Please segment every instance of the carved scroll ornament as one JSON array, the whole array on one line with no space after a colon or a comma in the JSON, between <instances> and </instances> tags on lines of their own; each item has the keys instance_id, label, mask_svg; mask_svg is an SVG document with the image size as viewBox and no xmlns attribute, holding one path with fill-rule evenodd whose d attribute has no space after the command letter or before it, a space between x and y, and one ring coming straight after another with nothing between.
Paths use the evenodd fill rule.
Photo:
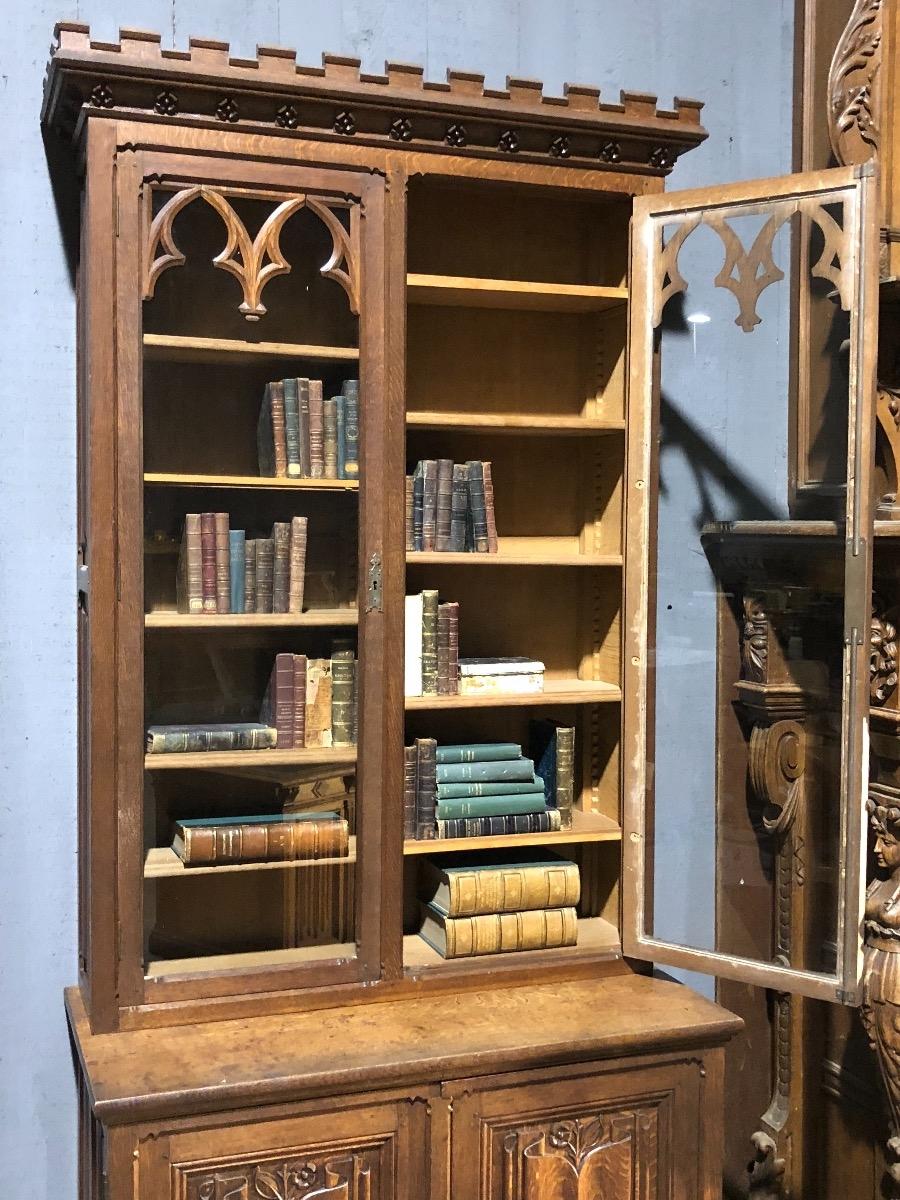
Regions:
<instances>
[{"instance_id":1,"label":"carved scroll ornament","mask_svg":"<svg viewBox=\"0 0 900 1200\"><path fill-rule=\"evenodd\" d=\"M883 0L856 0L851 16L837 45L830 68L828 83L828 128L832 149L839 164L850 165L861 163L877 155L879 146L879 81L882 53Z\"/></svg>"},{"instance_id":2,"label":"carved scroll ornament","mask_svg":"<svg viewBox=\"0 0 900 1200\"><path fill-rule=\"evenodd\" d=\"M251 238L244 224L223 192L205 185L197 185L177 191L163 206L150 223L146 241L144 299L152 299L159 277L170 267L185 265L186 257L174 240L173 223L180 212L197 199L202 199L219 214L226 228L226 246L213 260L214 265L232 274L241 285L244 298L238 309L250 321L259 320L267 311L262 301L262 290L272 278L290 272L291 267L281 252L280 237L285 222L304 206L315 213L325 225L332 237L332 254L319 271L322 276L337 281L348 295L352 313L359 313L358 256L349 233L327 202L309 195L296 195L278 204L264 221L255 238Z\"/></svg>"},{"instance_id":3,"label":"carved scroll ornament","mask_svg":"<svg viewBox=\"0 0 900 1200\"><path fill-rule=\"evenodd\" d=\"M870 639L870 702L872 706L879 707L885 704L895 691L898 683L898 657L897 628L876 607L871 618Z\"/></svg>"},{"instance_id":4,"label":"carved scroll ornament","mask_svg":"<svg viewBox=\"0 0 900 1200\"><path fill-rule=\"evenodd\" d=\"M188 1200L373 1200L371 1169L360 1154L348 1158L320 1163L298 1159L223 1168L192 1177L186 1192Z\"/></svg>"}]
</instances>

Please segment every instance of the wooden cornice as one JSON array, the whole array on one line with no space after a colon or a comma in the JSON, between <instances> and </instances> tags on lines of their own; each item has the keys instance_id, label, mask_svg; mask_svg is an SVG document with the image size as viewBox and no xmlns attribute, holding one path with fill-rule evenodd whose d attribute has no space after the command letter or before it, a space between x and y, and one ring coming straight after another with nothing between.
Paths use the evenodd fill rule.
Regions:
<instances>
[{"instance_id":1,"label":"wooden cornice","mask_svg":"<svg viewBox=\"0 0 900 1200\"><path fill-rule=\"evenodd\" d=\"M508 78L506 90L485 89L483 75L448 69L446 83L426 81L421 66L387 62L383 76L361 72L359 59L323 54L321 68L298 65L295 50L259 46L256 59L231 58L228 43L192 38L187 51L161 49L161 35L122 28L119 43L92 41L87 24L59 22L47 72L42 118L45 124L67 137L77 137L87 116L125 116L134 119L269 132L281 135L386 146L394 149L486 157L668 174L679 155L699 144L708 135L700 123L701 102L676 97L674 110L659 109L655 96L623 90L618 104L601 103L599 88L566 84L563 97L545 96L539 80Z\"/></svg>"}]
</instances>

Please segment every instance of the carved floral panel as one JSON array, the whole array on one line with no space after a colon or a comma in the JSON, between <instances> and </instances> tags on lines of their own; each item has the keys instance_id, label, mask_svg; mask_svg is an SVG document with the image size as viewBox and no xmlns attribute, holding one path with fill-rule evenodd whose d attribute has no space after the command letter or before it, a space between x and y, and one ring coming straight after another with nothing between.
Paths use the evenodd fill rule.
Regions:
<instances>
[{"instance_id":1,"label":"carved floral panel","mask_svg":"<svg viewBox=\"0 0 900 1200\"><path fill-rule=\"evenodd\" d=\"M377 1146L348 1150L312 1150L307 1153L259 1157L215 1165L173 1167L173 1200L389 1200L391 1192L385 1189L384 1165L390 1148L388 1139Z\"/></svg>"}]
</instances>

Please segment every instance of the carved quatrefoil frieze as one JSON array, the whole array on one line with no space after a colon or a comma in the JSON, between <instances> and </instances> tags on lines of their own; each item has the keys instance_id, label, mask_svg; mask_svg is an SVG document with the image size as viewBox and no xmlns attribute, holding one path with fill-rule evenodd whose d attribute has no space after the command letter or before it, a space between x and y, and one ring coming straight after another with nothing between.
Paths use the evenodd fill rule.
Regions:
<instances>
[{"instance_id":1,"label":"carved quatrefoil frieze","mask_svg":"<svg viewBox=\"0 0 900 1200\"><path fill-rule=\"evenodd\" d=\"M145 251L144 299L152 299L160 275L171 267L182 266L187 259L174 240L173 223L180 212L196 200L203 200L219 214L225 226L227 238L225 248L213 258L214 265L232 274L241 285L244 298L238 309L248 320L255 321L267 313L261 294L271 278L290 272L291 267L281 252L280 235L286 221L303 207L315 213L328 229L332 238L332 254L320 269L320 274L339 283L347 294L352 313L359 313L358 257L350 234L327 201L305 194L293 196L279 203L271 212L253 238L224 193L206 185L195 185L174 193L150 222Z\"/></svg>"}]
</instances>

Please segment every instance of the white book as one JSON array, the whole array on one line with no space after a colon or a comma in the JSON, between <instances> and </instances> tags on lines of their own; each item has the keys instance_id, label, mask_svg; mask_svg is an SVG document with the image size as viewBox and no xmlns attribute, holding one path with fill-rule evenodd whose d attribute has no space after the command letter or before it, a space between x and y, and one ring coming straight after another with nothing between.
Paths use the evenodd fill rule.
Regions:
<instances>
[{"instance_id":1,"label":"white book","mask_svg":"<svg viewBox=\"0 0 900 1200\"><path fill-rule=\"evenodd\" d=\"M404 676L406 696L422 696L422 638L423 616L423 594L405 596L405 655Z\"/></svg>"},{"instance_id":2,"label":"white book","mask_svg":"<svg viewBox=\"0 0 900 1200\"><path fill-rule=\"evenodd\" d=\"M459 669L461 677L478 675L527 675L543 673L546 667L543 662L522 657L505 658L459 658Z\"/></svg>"}]
</instances>

